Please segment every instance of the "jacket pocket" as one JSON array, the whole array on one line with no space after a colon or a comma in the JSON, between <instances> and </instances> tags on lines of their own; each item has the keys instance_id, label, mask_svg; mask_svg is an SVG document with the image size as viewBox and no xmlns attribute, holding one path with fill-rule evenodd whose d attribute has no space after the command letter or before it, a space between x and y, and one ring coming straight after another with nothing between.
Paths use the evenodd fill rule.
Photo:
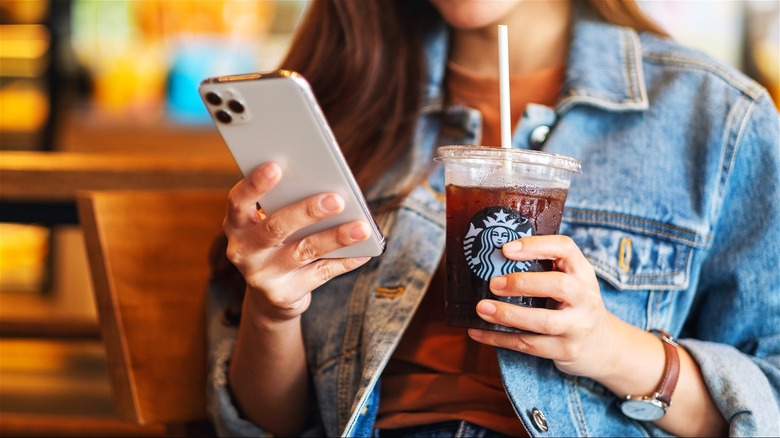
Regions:
<instances>
[{"instance_id":1,"label":"jacket pocket","mask_svg":"<svg viewBox=\"0 0 780 438\"><path fill-rule=\"evenodd\" d=\"M561 233L570 236L577 244L585 256L593 266L598 276L618 290L683 290L688 288L690 280L690 270L694 248L706 246L707 241L693 230L648 219L606 212L581 209L568 209L561 227Z\"/></svg>"}]
</instances>

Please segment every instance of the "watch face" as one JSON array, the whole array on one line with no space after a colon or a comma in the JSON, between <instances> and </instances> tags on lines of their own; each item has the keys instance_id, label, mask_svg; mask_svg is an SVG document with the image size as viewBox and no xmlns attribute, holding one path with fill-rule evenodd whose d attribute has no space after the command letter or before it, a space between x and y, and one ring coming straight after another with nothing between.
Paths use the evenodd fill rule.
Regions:
<instances>
[{"instance_id":1,"label":"watch face","mask_svg":"<svg viewBox=\"0 0 780 438\"><path fill-rule=\"evenodd\" d=\"M636 400L626 400L621 403L620 407L623 413L630 418L641 421L654 421L663 417L665 413L662 402L654 399L640 399Z\"/></svg>"}]
</instances>

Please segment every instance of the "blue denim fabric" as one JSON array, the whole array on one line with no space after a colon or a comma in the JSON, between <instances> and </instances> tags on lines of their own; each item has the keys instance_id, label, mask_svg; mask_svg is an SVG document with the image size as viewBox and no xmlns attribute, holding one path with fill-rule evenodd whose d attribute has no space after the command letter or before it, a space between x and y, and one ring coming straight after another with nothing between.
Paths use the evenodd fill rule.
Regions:
<instances>
[{"instance_id":1,"label":"blue denim fabric","mask_svg":"<svg viewBox=\"0 0 780 438\"><path fill-rule=\"evenodd\" d=\"M643 329L660 328L674 334L697 361L709 390L735 436L780 436L780 149L779 117L765 90L738 72L696 52L665 39L581 17L576 17L562 96L555 108L530 105L514 131L513 147L536 148L580 158L584 172L572 182L561 232L572 237L595 268L607 308L622 319ZM416 188L399 207L377 218L388 239L387 253L357 271L336 278L313 294L313 303L302 319L308 364L317 397L319 418L307 434L364 436L372 431L379 401L379 376L415 311L442 256L444 241L443 175L440 168L426 183ZM629 420L618 411L617 397L595 381L560 374L550 361L499 348L498 357L506 391L527 431L535 436L657 436L666 434L652 424ZM447 49L447 33L443 24L432 31L426 45L430 65L412 153L394 166L367 196L374 200L398 192L412 172L422 169L436 144L480 143L481 116L464 107L443 108L442 85ZM222 309L230 299L223 284L213 283L210 295L210 407L220 433L261 435L264 431L241 419L231 402L225 373L236 331L220 323ZM543 124L552 129L543 144L529 142L532 131ZM533 418L534 409L545 414L548 430L541 430ZM377 288L396 290L395 294L377 293Z\"/></svg>"}]
</instances>

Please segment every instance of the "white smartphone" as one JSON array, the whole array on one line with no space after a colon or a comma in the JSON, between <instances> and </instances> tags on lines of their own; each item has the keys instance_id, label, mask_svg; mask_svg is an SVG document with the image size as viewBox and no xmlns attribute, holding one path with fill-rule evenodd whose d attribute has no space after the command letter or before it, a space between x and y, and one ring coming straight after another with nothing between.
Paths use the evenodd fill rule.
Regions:
<instances>
[{"instance_id":1,"label":"white smartphone","mask_svg":"<svg viewBox=\"0 0 780 438\"><path fill-rule=\"evenodd\" d=\"M282 167L282 177L278 183L258 201L267 215L283 207L320 193L331 192L340 194L345 199L345 208L341 213L304 228L289 236L287 241L295 241L307 235L356 220L366 220L372 228L371 237L367 240L329 253L322 258L377 256L384 252L385 240L373 217L307 81L295 72L280 70L267 73L256 73L208 78L200 83L199 92L220 133L245 177L261 163L274 162Z\"/></svg>"}]
</instances>

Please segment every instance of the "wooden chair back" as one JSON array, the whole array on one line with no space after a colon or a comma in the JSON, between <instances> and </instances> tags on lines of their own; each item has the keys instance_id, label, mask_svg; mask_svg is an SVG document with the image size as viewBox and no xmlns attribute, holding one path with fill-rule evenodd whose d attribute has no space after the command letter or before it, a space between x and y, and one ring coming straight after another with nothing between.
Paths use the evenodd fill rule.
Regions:
<instances>
[{"instance_id":1,"label":"wooden chair back","mask_svg":"<svg viewBox=\"0 0 780 438\"><path fill-rule=\"evenodd\" d=\"M77 202L93 279L100 329L105 344L110 378L119 417L140 424L158 423L162 424L196 422L206 418L206 348L205 313L206 288L209 275L208 255L211 243L220 232L227 199L227 191L97 191L78 193Z\"/></svg>"}]
</instances>

